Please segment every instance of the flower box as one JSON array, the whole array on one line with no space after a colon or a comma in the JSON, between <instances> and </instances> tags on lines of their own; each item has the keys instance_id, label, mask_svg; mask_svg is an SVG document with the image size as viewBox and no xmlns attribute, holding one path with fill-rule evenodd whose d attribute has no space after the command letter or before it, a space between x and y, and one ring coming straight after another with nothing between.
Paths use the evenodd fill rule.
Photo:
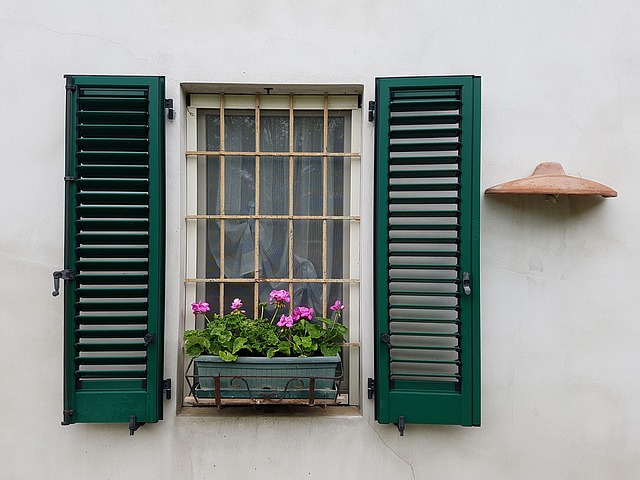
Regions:
<instances>
[{"instance_id":1,"label":"flower box","mask_svg":"<svg viewBox=\"0 0 640 480\"><path fill-rule=\"evenodd\" d=\"M341 373L341 356L283 357L240 357L232 362L228 362L215 355L202 355L194 359L195 366L192 389L196 402L200 399L215 399L215 406L227 403L297 403L314 404L317 399L322 403L330 403L336 401Z\"/></svg>"}]
</instances>

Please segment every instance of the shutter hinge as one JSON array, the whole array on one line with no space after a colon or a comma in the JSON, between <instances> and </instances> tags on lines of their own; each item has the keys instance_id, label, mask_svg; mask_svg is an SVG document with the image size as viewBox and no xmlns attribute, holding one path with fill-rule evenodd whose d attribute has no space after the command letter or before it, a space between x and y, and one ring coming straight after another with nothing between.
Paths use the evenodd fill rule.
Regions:
<instances>
[{"instance_id":1,"label":"shutter hinge","mask_svg":"<svg viewBox=\"0 0 640 480\"><path fill-rule=\"evenodd\" d=\"M164 102L164 106L167 110L167 118L170 120L174 120L175 116L175 111L173 107L173 99L165 99Z\"/></svg>"},{"instance_id":2,"label":"shutter hinge","mask_svg":"<svg viewBox=\"0 0 640 480\"><path fill-rule=\"evenodd\" d=\"M75 412L74 410L63 410L63 420L60 425L67 426L72 424L71 419Z\"/></svg>"},{"instance_id":3,"label":"shutter hinge","mask_svg":"<svg viewBox=\"0 0 640 480\"><path fill-rule=\"evenodd\" d=\"M52 296L58 296L59 294L60 283L60 279L65 280L75 280L75 272L70 269L64 269L60 271L54 271L53 274L54 289L52 292Z\"/></svg>"},{"instance_id":4,"label":"shutter hinge","mask_svg":"<svg viewBox=\"0 0 640 480\"><path fill-rule=\"evenodd\" d=\"M166 400L170 400L171 399L172 391L171 378L163 380L163 392L165 392L165 396Z\"/></svg>"},{"instance_id":5,"label":"shutter hinge","mask_svg":"<svg viewBox=\"0 0 640 480\"><path fill-rule=\"evenodd\" d=\"M75 177L71 176L64 176L64 181L67 182L74 182L76 180Z\"/></svg>"},{"instance_id":6,"label":"shutter hinge","mask_svg":"<svg viewBox=\"0 0 640 480\"><path fill-rule=\"evenodd\" d=\"M68 84L66 85L65 86L66 90L70 91L74 91L74 93L77 89L77 86L72 84Z\"/></svg>"},{"instance_id":7,"label":"shutter hinge","mask_svg":"<svg viewBox=\"0 0 640 480\"><path fill-rule=\"evenodd\" d=\"M129 427L130 435L132 436L139 427L145 425L145 422L138 422L136 421L136 417L137 416L134 415L130 416Z\"/></svg>"},{"instance_id":8,"label":"shutter hinge","mask_svg":"<svg viewBox=\"0 0 640 480\"><path fill-rule=\"evenodd\" d=\"M399 416L398 419L398 423L395 424L397 427L400 433L400 436L404 436L405 426L405 417L403 416Z\"/></svg>"},{"instance_id":9,"label":"shutter hinge","mask_svg":"<svg viewBox=\"0 0 640 480\"><path fill-rule=\"evenodd\" d=\"M368 378L367 383L367 391L368 399L373 399L373 398L375 391L375 380L372 378Z\"/></svg>"},{"instance_id":10,"label":"shutter hinge","mask_svg":"<svg viewBox=\"0 0 640 480\"><path fill-rule=\"evenodd\" d=\"M375 101L369 101L368 106L368 121L370 122L374 121L375 117Z\"/></svg>"}]
</instances>

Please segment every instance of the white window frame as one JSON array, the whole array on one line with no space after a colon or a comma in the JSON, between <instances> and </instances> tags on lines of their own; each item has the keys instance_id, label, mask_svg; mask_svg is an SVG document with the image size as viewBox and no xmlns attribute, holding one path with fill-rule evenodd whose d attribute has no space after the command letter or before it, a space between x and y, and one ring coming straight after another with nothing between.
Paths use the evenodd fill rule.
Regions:
<instances>
[{"instance_id":1,"label":"white window frame","mask_svg":"<svg viewBox=\"0 0 640 480\"><path fill-rule=\"evenodd\" d=\"M360 182L361 162L362 114L359 103L360 95L344 94L341 87L335 94L329 89L320 94L316 85L312 94L304 94L304 87L277 87L277 91L289 90L288 94L240 94L238 87L226 85L216 91L233 91L224 95L194 93L190 95L186 119L186 211L185 220L186 236L185 297L183 330L195 329L195 317L191 312L191 303L197 301L197 285L204 280L197 278L198 249L204 244L198 238L198 221L204 217L198 214L198 191L204 187L198 176L198 163L203 161L198 150L198 109L219 109L222 97L224 109L256 109L256 99L260 109L273 110L327 110L351 111L350 120L351 129L350 136L350 182L345 193L349 198L349 243L348 256L350 279L343 285L348 289L349 329L349 342L346 349L348 371L344 373L349 377L348 395L339 397L340 403L359 406L362 399L361 392L360 345L361 331L360 308ZM211 91L215 91L217 86L211 86ZM351 92L359 87L350 87ZM211 306L217 312L217 306Z\"/></svg>"}]
</instances>

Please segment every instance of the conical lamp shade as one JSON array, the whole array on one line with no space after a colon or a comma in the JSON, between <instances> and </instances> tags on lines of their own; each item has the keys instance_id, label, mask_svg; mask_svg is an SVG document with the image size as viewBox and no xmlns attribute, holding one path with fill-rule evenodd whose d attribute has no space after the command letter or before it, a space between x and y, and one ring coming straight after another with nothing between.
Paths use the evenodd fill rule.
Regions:
<instances>
[{"instance_id":1,"label":"conical lamp shade","mask_svg":"<svg viewBox=\"0 0 640 480\"><path fill-rule=\"evenodd\" d=\"M577 195L600 195L604 197L617 197L617 192L609 187L597 182L577 177L567 175L564 170L561 164L556 162L545 162L539 164L530 177L509 181L489 188L485 190L485 194L539 194L558 195L562 194Z\"/></svg>"}]
</instances>

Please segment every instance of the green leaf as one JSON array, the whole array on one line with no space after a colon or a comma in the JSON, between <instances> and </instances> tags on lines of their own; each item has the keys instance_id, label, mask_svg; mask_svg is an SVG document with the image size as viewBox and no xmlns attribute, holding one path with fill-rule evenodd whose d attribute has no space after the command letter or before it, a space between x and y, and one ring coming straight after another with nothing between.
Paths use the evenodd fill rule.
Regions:
<instances>
[{"instance_id":1,"label":"green leaf","mask_svg":"<svg viewBox=\"0 0 640 480\"><path fill-rule=\"evenodd\" d=\"M322 354L325 356L334 356L338 354L340 350L340 345L321 345L320 349Z\"/></svg>"},{"instance_id":2,"label":"green leaf","mask_svg":"<svg viewBox=\"0 0 640 480\"><path fill-rule=\"evenodd\" d=\"M231 352L234 354L244 347L247 342L247 339L243 337L238 337L233 341L233 346Z\"/></svg>"},{"instance_id":3,"label":"green leaf","mask_svg":"<svg viewBox=\"0 0 640 480\"><path fill-rule=\"evenodd\" d=\"M227 351L221 350L218 354L222 360L229 362L237 360L238 356L231 353Z\"/></svg>"},{"instance_id":4,"label":"green leaf","mask_svg":"<svg viewBox=\"0 0 640 480\"><path fill-rule=\"evenodd\" d=\"M194 335L190 335L186 338L185 345L185 350L188 355L192 357L196 357L201 355L207 351L210 346L210 341L202 336Z\"/></svg>"},{"instance_id":5,"label":"green leaf","mask_svg":"<svg viewBox=\"0 0 640 480\"><path fill-rule=\"evenodd\" d=\"M264 318L250 319L244 315L236 313L222 316L215 315L203 330L189 330L184 332L185 348L187 354L194 357L206 353L218 355L226 361L236 360L238 354L250 352L254 355L272 357L278 354L289 356L310 356L321 353L339 351L348 330L339 323L319 317L312 323L305 320L295 323L291 329L278 327L269 320Z\"/></svg>"},{"instance_id":6,"label":"green leaf","mask_svg":"<svg viewBox=\"0 0 640 480\"><path fill-rule=\"evenodd\" d=\"M278 347L278 351L288 356L292 355L291 354L291 344L288 342L283 342L285 341L281 342L280 343Z\"/></svg>"}]
</instances>

